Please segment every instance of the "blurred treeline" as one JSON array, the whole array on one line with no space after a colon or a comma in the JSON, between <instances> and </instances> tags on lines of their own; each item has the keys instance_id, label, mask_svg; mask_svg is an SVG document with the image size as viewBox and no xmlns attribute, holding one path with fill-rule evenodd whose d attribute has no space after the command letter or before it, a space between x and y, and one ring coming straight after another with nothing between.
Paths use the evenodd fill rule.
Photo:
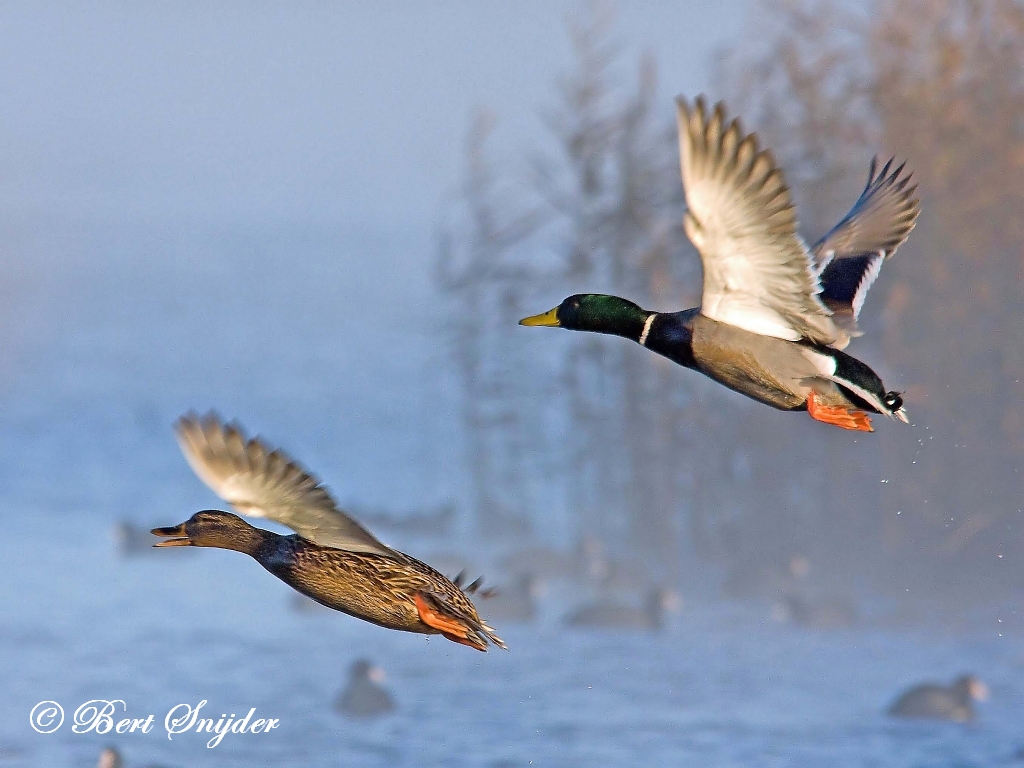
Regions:
<instances>
[{"instance_id":1,"label":"blurred treeline","mask_svg":"<svg viewBox=\"0 0 1024 768\"><path fill-rule=\"evenodd\" d=\"M872 154L906 158L920 186L923 213L918 226L871 291L861 320L866 333L849 350L876 368L891 387L905 391L913 428L876 417L874 435L851 434L752 403L621 339L516 326L520 317L549 309L570 293L608 291L663 312L693 306L700 300L700 261L680 228L683 209L673 107L658 96L655 61L630 62L615 34L613 10L590 5L570 23L575 68L557 82L557 104L542 114L551 140L525 160L494 160L491 115L480 113L467 135L465 182L442 227L437 280L451 302L451 350L459 372L475 515L481 534L523 536L531 529L598 536L610 552L641 560L656 579L677 579L711 565L724 569L726 588L740 594L762 590L795 561L809 563L815 582L902 593L973 596L1024 583L1024 143L1024 6L1015 0L878 0L869 14L849 13L835 3L770 0L754 7L746 35L715 62L715 92L778 157L796 196L804 236L812 242L844 214L860 192Z\"/></svg>"}]
</instances>

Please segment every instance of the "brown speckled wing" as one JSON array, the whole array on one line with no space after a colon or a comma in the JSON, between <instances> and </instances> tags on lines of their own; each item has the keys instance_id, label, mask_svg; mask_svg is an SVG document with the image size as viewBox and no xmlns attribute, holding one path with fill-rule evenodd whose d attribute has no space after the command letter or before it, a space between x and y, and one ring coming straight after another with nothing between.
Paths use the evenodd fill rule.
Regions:
<instances>
[{"instance_id":1,"label":"brown speckled wing","mask_svg":"<svg viewBox=\"0 0 1024 768\"><path fill-rule=\"evenodd\" d=\"M290 528L304 538L321 546L350 551L391 555L393 550L381 543L360 524L340 510L328 491L317 479L279 450L271 450L257 438L247 440L239 426L222 423L213 412L204 417L189 413L179 419L175 426L178 442L190 466L207 485L242 515L272 519Z\"/></svg>"}]
</instances>

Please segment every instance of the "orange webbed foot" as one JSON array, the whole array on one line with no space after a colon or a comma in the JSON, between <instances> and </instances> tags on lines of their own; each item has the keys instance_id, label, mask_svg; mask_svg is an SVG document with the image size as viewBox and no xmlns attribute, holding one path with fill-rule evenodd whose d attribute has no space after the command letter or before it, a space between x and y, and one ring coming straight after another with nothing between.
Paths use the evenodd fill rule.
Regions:
<instances>
[{"instance_id":1,"label":"orange webbed foot","mask_svg":"<svg viewBox=\"0 0 1024 768\"><path fill-rule=\"evenodd\" d=\"M817 402L813 390L807 397L807 412L813 419L845 429L850 430L868 432L874 432L869 416L864 412L859 410L850 410L841 406L827 406Z\"/></svg>"},{"instance_id":2,"label":"orange webbed foot","mask_svg":"<svg viewBox=\"0 0 1024 768\"><path fill-rule=\"evenodd\" d=\"M486 648L480 645L479 641L475 641L467 637L461 637L444 632L441 632L442 636L451 641L460 644L479 650L486 650Z\"/></svg>"},{"instance_id":3,"label":"orange webbed foot","mask_svg":"<svg viewBox=\"0 0 1024 768\"><path fill-rule=\"evenodd\" d=\"M425 624L440 631L442 635L451 641L481 650L487 649L480 647L480 641L470 633L469 628L457 619L439 613L422 594L418 593L413 597L420 618Z\"/></svg>"}]
</instances>

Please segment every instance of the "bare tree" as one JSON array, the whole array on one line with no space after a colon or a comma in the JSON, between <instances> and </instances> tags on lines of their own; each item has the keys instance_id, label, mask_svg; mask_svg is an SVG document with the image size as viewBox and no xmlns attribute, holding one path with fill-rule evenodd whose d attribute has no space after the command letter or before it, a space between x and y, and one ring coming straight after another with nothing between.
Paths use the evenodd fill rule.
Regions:
<instances>
[{"instance_id":1,"label":"bare tree","mask_svg":"<svg viewBox=\"0 0 1024 768\"><path fill-rule=\"evenodd\" d=\"M440 229L436 277L439 285L454 301L449 325L451 348L462 390L462 412L476 529L487 534L528 528L529 514L536 501L524 479L522 460L529 455L529 444L537 439L532 433L534 410L526 401L521 370L508 355L495 355L523 310L516 299L533 278L531 269L511 256L515 247L531 234L537 226L537 214L519 206L499 184L486 156L486 144L494 126L494 116L482 111L475 116L466 141L467 166L464 187L448 210L448 219Z\"/></svg>"},{"instance_id":2,"label":"bare tree","mask_svg":"<svg viewBox=\"0 0 1024 768\"><path fill-rule=\"evenodd\" d=\"M957 574L1006 572L995 555L1009 546L1020 546L1022 479L1020 468L1024 454L1023 357L1020 339L1024 262L1024 235L1019 214L1024 205L1024 7L1013 0L884 0L867 16L848 15L834 3L784 0L762 4L756 34L726 58L719 83L742 114L749 115L785 164L812 229L820 233L855 195L856 178L870 153L900 153L908 157L919 179L924 212L917 229L869 298L866 342L878 337L894 379L903 379L917 430L878 434L877 472L884 490L872 492L861 471L866 462L857 447L832 440L827 462L829 487L822 489L822 505L832 507L819 543L836 542L832 554L887 563L886 573L933 583L960 558Z\"/></svg>"},{"instance_id":3,"label":"bare tree","mask_svg":"<svg viewBox=\"0 0 1024 768\"><path fill-rule=\"evenodd\" d=\"M538 338L518 332L515 321L547 301L578 292L614 292L661 311L696 303L699 262L678 226L683 208L671 108L656 104L654 62L643 61L635 77L625 77L610 11L595 5L569 27L577 66L560 84L558 105L547 116L549 147L529 164L529 179L495 173L483 155L488 126L478 121L467 144L468 178L439 254L439 283L452 299L452 347L464 387L468 449L479 528L515 529L536 510L565 509L577 532L595 532L609 549L632 547L664 575L673 575L685 539L693 551L725 562L735 582L756 585L799 555L830 566L818 579L879 578L886 585L935 584L948 573L1008 581L1009 565L997 554L1024 550L1024 471L1024 346L1020 342L1024 289L1024 184L1024 8L1014 0L881 0L870 15L848 13L846 4L808 0L765 0L746 38L722 59L717 90L777 154L795 191L809 239L825 231L855 200L872 154L902 154L918 174L924 210L919 226L869 297L857 353L883 362L887 379L902 382L916 426L911 430L883 429L868 438L827 430L751 404L621 340L582 334Z\"/></svg>"},{"instance_id":4,"label":"bare tree","mask_svg":"<svg viewBox=\"0 0 1024 768\"><path fill-rule=\"evenodd\" d=\"M612 15L606 7L594 5L569 25L577 69L560 82L558 105L545 118L551 137L549 149L534 156L523 190L534 201L526 229L515 227L511 246L528 241L530 248L475 248L472 268L462 270L462 294L450 279L441 284L477 318L468 325L479 330L498 290L509 307L587 291L612 292L642 301L664 301L683 293L679 278L693 278L694 270L680 267L680 253L688 250L680 225L681 199L673 132L655 108L655 68L651 61L642 62L633 85L624 85L619 73L621 54L612 34ZM522 360L528 337L492 348L465 337L480 331L462 327L459 345L464 377L479 379L493 356L523 363L523 369L550 385L542 404L525 402L523 392L540 390L508 371L516 391L467 387L467 423L486 432L502 433L499 443L518 447L533 458L531 479L548 483L552 506L565 505L576 531L594 533L612 550L631 545L648 551L647 561L671 576L678 558L678 532L687 472L682 456L686 435L679 417L687 400L685 380L667 364L618 340L582 335L570 339L548 338L544 347L553 353L539 355L531 342L532 362ZM479 434L473 446L474 476L487 477L489 464L510 461L527 472L531 462L520 456L497 457L494 438ZM517 442L511 435L523 433L521 407L547 437ZM479 212L487 184L479 181L466 185L468 207ZM506 419L483 421L476 414L489 395L491 407L505 408ZM461 231L465 243L495 241L480 225ZM450 262L451 246L442 251L442 262ZM494 220L494 211L473 220ZM511 316L501 320L516 330Z\"/></svg>"},{"instance_id":5,"label":"bare tree","mask_svg":"<svg viewBox=\"0 0 1024 768\"><path fill-rule=\"evenodd\" d=\"M932 422L930 441L942 440L940 453L910 487L923 486L928 505L918 504L920 524L907 534L907 547L921 541L929 554L938 553L939 570L949 574L952 561L1000 572L999 558L1012 536L1021 545L1024 441L1024 362L1021 319L1024 308L1024 182L1024 6L1012 0L947 0L941 3L887 3L869 34L869 50L877 65L871 92L886 142L913 146L928 207L919 242L919 268L900 262L887 303L886 352L914 377L915 406ZM888 445L893 462L913 445ZM915 500L904 492L892 500L902 507Z\"/></svg>"}]
</instances>

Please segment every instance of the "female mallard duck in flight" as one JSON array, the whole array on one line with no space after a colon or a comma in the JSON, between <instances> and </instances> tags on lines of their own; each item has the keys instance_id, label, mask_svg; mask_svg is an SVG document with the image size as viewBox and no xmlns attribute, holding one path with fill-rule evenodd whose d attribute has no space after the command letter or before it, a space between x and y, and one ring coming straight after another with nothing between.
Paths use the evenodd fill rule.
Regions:
<instances>
[{"instance_id":1,"label":"female mallard duck in flight","mask_svg":"<svg viewBox=\"0 0 1024 768\"><path fill-rule=\"evenodd\" d=\"M851 430L873 431L865 410L908 421L900 394L886 390L878 376L865 364L841 351L858 332L856 322L867 292L884 262L910 234L920 209L902 165L891 171L892 159L877 174L874 160L863 192L846 217L810 250L797 233L794 205L782 174L769 150L759 150L756 135L744 135L738 120L726 122L723 103L709 115L701 96L692 108L682 97L677 102L682 177L688 209L684 219L685 231L701 255L704 275L701 307L672 313L655 313L619 297L597 294L573 295L548 312L521 320L523 326L553 326L623 336L758 401L782 410L806 410L813 419Z\"/></svg>"},{"instance_id":2,"label":"female mallard duck in flight","mask_svg":"<svg viewBox=\"0 0 1024 768\"><path fill-rule=\"evenodd\" d=\"M460 577L453 582L423 562L382 544L356 521L341 511L326 488L280 450L270 450L257 437L247 441L239 427L222 424L213 413L202 419L189 413L175 424L179 444L192 469L213 491L244 515L270 518L294 530L296 535L284 536L252 526L234 514L212 510L200 511L178 526L152 529L152 534L169 538L154 545L158 547L183 546L212 547L242 551L293 588L328 607L387 628L427 634L441 634L448 639L486 652L489 643L505 649L504 643L480 617L468 596L478 589L480 580L462 589Z\"/></svg>"}]
</instances>

